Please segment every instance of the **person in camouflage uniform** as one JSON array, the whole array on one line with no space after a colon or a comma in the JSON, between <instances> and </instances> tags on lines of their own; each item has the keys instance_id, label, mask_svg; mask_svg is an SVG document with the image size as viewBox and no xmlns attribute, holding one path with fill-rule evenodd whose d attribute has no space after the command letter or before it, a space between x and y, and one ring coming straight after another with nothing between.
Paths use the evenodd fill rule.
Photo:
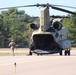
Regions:
<instances>
[{"instance_id":1,"label":"person in camouflage uniform","mask_svg":"<svg viewBox=\"0 0 76 75\"><path fill-rule=\"evenodd\" d=\"M11 55L14 56L14 49L16 45L14 41L15 40L11 40L10 44L9 42L9 46L11 49Z\"/></svg>"}]
</instances>

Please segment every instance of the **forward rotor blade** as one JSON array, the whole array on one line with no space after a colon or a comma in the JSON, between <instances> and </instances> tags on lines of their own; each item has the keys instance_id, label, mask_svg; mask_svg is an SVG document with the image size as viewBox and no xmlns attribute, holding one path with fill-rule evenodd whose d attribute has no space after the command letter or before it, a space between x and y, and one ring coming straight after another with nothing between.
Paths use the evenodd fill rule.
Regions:
<instances>
[{"instance_id":1,"label":"forward rotor blade","mask_svg":"<svg viewBox=\"0 0 76 75\"><path fill-rule=\"evenodd\" d=\"M71 18L67 16L56 16L53 15L49 17L56 18Z\"/></svg>"}]
</instances>

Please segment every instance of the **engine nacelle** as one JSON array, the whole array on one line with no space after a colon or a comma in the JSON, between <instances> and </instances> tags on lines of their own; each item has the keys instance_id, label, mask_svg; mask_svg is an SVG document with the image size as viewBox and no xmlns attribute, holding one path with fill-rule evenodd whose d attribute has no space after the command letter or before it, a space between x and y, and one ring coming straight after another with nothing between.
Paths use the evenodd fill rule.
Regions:
<instances>
[{"instance_id":1,"label":"engine nacelle","mask_svg":"<svg viewBox=\"0 0 76 75\"><path fill-rule=\"evenodd\" d=\"M30 23L30 27L34 30L38 29L40 27L36 24L32 23L31 25Z\"/></svg>"},{"instance_id":2,"label":"engine nacelle","mask_svg":"<svg viewBox=\"0 0 76 75\"><path fill-rule=\"evenodd\" d=\"M57 21L53 23L53 25L54 29L59 30L63 29L62 28L62 24L59 22Z\"/></svg>"}]
</instances>

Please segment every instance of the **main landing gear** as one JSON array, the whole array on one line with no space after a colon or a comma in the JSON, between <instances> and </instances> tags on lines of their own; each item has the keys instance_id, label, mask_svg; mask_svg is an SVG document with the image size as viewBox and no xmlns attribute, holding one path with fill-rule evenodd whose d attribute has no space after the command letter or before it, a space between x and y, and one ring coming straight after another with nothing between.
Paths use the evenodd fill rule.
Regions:
<instances>
[{"instance_id":1,"label":"main landing gear","mask_svg":"<svg viewBox=\"0 0 76 75\"><path fill-rule=\"evenodd\" d=\"M66 49L64 53L65 55L66 57L66 55L70 56L70 50L72 49Z\"/></svg>"},{"instance_id":2,"label":"main landing gear","mask_svg":"<svg viewBox=\"0 0 76 75\"><path fill-rule=\"evenodd\" d=\"M70 56L70 53L71 49L65 49L64 51L64 55L67 56L67 55ZM63 50L60 50L59 54L62 56L63 54Z\"/></svg>"}]
</instances>

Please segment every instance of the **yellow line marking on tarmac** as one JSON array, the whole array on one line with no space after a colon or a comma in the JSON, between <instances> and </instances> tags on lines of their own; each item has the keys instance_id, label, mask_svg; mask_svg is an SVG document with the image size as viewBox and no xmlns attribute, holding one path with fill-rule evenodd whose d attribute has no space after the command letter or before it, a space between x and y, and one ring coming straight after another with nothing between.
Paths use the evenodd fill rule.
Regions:
<instances>
[{"instance_id":1,"label":"yellow line marking on tarmac","mask_svg":"<svg viewBox=\"0 0 76 75\"><path fill-rule=\"evenodd\" d=\"M70 56L58 56L54 57L46 56L44 58L40 58L39 60L39 58L34 60L30 59L32 60L18 62L18 64L29 63L41 61L52 60L63 58L68 58ZM48 57L49 57L49 58L48 59Z\"/></svg>"},{"instance_id":2,"label":"yellow line marking on tarmac","mask_svg":"<svg viewBox=\"0 0 76 75\"><path fill-rule=\"evenodd\" d=\"M18 62L14 61L18 64L20 64L32 62L42 61L52 59L57 59L55 58L41 58L39 59L40 58L33 60L31 59L30 61L30 59L26 61L21 61L23 60L20 61L16 61ZM15 62L12 62L12 63L0 64L0 66L6 66L11 65Z\"/></svg>"},{"instance_id":3,"label":"yellow line marking on tarmac","mask_svg":"<svg viewBox=\"0 0 76 75\"><path fill-rule=\"evenodd\" d=\"M5 64L0 64L0 66L6 66L14 64L12 63L9 63Z\"/></svg>"},{"instance_id":4,"label":"yellow line marking on tarmac","mask_svg":"<svg viewBox=\"0 0 76 75\"><path fill-rule=\"evenodd\" d=\"M51 60L63 58L66 56L60 56L54 57L50 56L52 57L48 56L44 56L46 57L35 59L36 60L32 59L30 61L30 59L26 61L22 60L24 61L21 60L17 61L16 60L14 61L18 64L30 63L35 62L48 60ZM14 65L14 62L9 62L11 63L1 64L0 65L1 66L3 66ZM48 57L49 57L49 58L48 59Z\"/></svg>"},{"instance_id":5,"label":"yellow line marking on tarmac","mask_svg":"<svg viewBox=\"0 0 76 75\"><path fill-rule=\"evenodd\" d=\"M56 59L58 58L41 58L39 59L38 57L38 59L25 61L18 62L18 64L29 63L41 61L49 60L52 59L50 60Z\"/></svg>"}]
</instances>

